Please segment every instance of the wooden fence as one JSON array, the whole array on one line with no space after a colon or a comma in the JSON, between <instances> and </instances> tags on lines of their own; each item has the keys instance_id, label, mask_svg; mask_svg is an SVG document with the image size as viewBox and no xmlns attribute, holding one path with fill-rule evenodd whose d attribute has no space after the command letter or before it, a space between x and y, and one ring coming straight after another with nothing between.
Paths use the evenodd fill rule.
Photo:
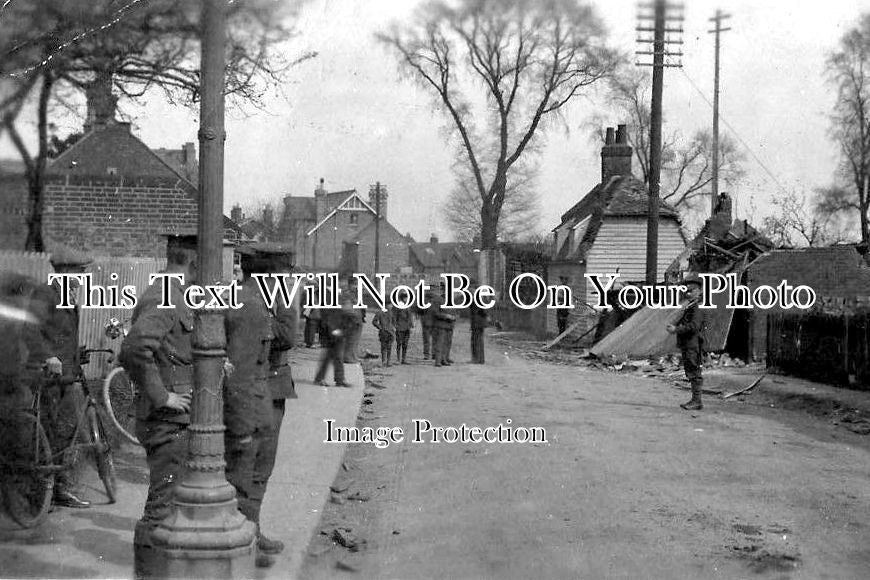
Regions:
<instances>
[{"instance_id":1,"label":"wooden fence","mask_svg":"<svg viewBox=\"0 0 870 580\"><path fill-rule=\"evenodd\" d=\"M867 351L870 344L870 313L828 314L819 312L804 314L772 314L767 316L767 366L777 368L789 374L821 382L846 385L862 389L870 389L870 356Z\"/></svg>"}]
</instances>

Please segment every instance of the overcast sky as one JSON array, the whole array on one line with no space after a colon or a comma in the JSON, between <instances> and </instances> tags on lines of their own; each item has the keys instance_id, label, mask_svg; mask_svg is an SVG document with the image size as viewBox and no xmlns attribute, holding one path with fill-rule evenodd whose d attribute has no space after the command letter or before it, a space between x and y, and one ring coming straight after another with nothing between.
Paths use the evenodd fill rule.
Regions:
<instances>
[{"instance_id":1,"label":"overcast sky","mask_svg":"<svg viewBox=\"0 0 870 580\"><path fill-rule=\"evenodd\" d=\"M226 207L252 199L279 199L288 194L311 195L321 176L330 190L356 188L366 195L369 184L379 181L389 186L389 221L420 240L435 232L448 239L439 208L451 189L450 150L445 146L447 119L434 110L432 96L399 74L395 59L374 41L373 35L394 20L409 18L416 3L408 0L315 0L305 7L298 23L301 34L292 45L292 53L316 50L320 56L295 68L281 93L268 98L267 111L230 112L227 122L226 163ZM833 93L824 81L824 57L861 12L870 9L870 1L796 2L792 0L694 0L686 1L683 69L665 69L665 132L678 130L685 134L712 124L713 41L708 20L718 8L732 15L722 39L722 131L734 135L743 145L748 175L734 193L738 215L749 217L752 200L762 215L768 211L770 197L783 188L809 191L830 181L836 162L835 148L826 134ZM569 108L563 123L549 132L542 158L539 192L543 208L540 231L548 231L558 224L559 216L600 180L600 146L591 140L584 122L602 104L584 98ZM124 109L132 115L137 134L151 147L177 147L196 138L196 112L171 106L155 98L145 109ZM594 1L608 28L612 43L628 52L635 49L636 2L623 0Z\"/></svg>"}]
</instances>

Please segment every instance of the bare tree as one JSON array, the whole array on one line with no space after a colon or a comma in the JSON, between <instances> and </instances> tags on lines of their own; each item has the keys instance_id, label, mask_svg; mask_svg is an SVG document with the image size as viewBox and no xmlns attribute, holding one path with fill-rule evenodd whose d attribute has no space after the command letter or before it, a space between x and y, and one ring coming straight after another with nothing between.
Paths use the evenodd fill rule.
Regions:
<instances>
[{"instance_id":1,"label":"bare tree","mask_svg":"<svg viewBox=\"0 0 870 580\"><path fill-rule=\"evenodd\" d=\"M817 247L839 242L844 240L844 232L832 217L819 210L819 203L807 198L807 194L799 194L796 190L774 197L772 201L777 210L775 214L765 217L762 223L762 231L777 247Z\"/></svg>"},{"instance_id":2,"label":"bare tree","mask_svg":"<svg viewBox=\"0 0 870 580\"><path fill-rule=\"evenodd\" d=\"M0 75L3 91L0 95L1 127L7 132L23 161L29 186L30 206L26 247L33 250L42 250L42 223L45 171L52 144L49 135L50 108L64 91L82 91L102 83L111 83L123 97L141 98L152 88L162 88L168 96L186 103L194 103L199 97L199 3L176 0L31 0L27 2L6 3L0 21ZM282 56L279 45L291 32L284 25L286 15L281 5L265 0L248 0L228 3L228 26L226 92L238 102L258 102L266 86L278 80L292 63ZM37 145L35 153L29 150L19 130L18 122L23 106L31 100L36 102Z\"/></svg>"},{"instance_id":3,"label":"bare tree","mask_svg":"<svg viewBox=\"0 0 870 580\"><path fill-rule=\"evenodd\" d=\"M505 200L497 227L497 237L499 241L516 241L537 234L540 221L540 203L535 187L537 175L537 167L533 165L533 159L525 158L516 164L508 179L505 192ZM460 150L457 155L452 168L456 182L443 208L445 221L457 240L469 242L481 236L480 210L483 202L474 185L475 180L464 153Z\"/></svg>"},{"instance_id":4,"label":"bare tree","mask_svg":"<svg viewBox=\"0 0 870 580\"><path fill-rule=\"evenodd\" d=\"M701 128L686 139L677 130L663 137L661 157L662 167L661 199L679 210L688 211L700 197L710 195L713 166L713 144L711 131ZM609 79L608 88L608 97L625 117L628 128L628 138L640 170L640 178L648 184L650 161L650 77L644 72L633 68L623 70ZM719 179L723 183L733 187L744 175L743 163L745 158L733 140L726 135L721 135L719 145ZM592 132L597 136L607 121L602 115L595 115L591 121Z\"/></svg>"},{"instance_id":5,"label":"bare tree","mask_svg":"<svg viewBox=\"0 0 870 580\"><path fill-rule=\"evenodd\" d=\"M868 207L870 203L870 77L870 13L864 13L854 27L847 31L841 39L839 48L828 55L827 66L829 81L837 90L837 99L831 118L831 134L838 145L842 156L841 182L829 188L823 204L828 212L853 212L857 214L860 226L861 239L864 244L870 243L870 228L868 224Z\"/></svg>"},{"instance_id":6,"label":"bare tree","mask_svg":"<svg viewBox=\"0 0 870 580\"><path fill-rule=\"evenodd\" d=\"M415 25L403 28L397 27L378 37L396 51L404 69L434 94L445 109L465 154L472 178L473 189L480 198L480 228L483 250L496 248L499 221L506 201L511 173L543 126L543 122L613 69L616 56L602 44L603 28L592 8L575 0L542 0L533 3L520 0L432 0L422 7ZM486 109L478 105L483 99Z\"/></svg>"}]
</instances>

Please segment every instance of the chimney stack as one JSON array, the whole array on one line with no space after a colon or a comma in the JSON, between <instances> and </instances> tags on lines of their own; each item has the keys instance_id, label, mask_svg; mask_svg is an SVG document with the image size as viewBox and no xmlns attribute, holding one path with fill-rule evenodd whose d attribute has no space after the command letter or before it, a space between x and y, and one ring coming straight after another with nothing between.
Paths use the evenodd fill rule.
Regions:
<instances>
[{"instance_id":1,"label":"chimney stack","mask_svg":"<svg viewBox=\"0 0 870 580\"><path fill-rule=\"evenodd\" d=\"M436 233L432 233L430 236L430 240L429 243L432 244L438 244L439 242L439 238L438 238Z\"/></svg>"},{"instance_id":2,"label":"chimney stack","mask_svg":"<svg viewBox=\"0 0 870 580\"><path fill-rule=\"evenodd\" d=\"M632 176L632 149L628 142L627 128L626 124L620 124L615 131L611 126L606 129L605 143L601 151L601 182L606 183L614 176Z\"/></svg>"},{"instance_id":3,"label":"chimney stack","mask_svg":"<svg viewBox=\"0 0 870 580\"><path fill-rule=\"evenodd\" d=\"M273 210L271 206L266 206L263 210L263 216L262 220L265 227L271 230L274 225L274 214Z\"/></svg>"},{"instance_id":4,"label":"chimney stack","mask_svg":"<svg viewBox=\"0 0 870 580\"><path fill-rule=\"evenodd\" d=\"M231 208L231 213L230 217L236 224L240 224L244 217L242 213L241 207L237 204Z\"/></svg>"},{"instance_id":5,"label":"chimney stack","mask_svg":"<svg viewBox=\"0 0 870 580\"><path fill-rule=\"evenodd\" d=\"M327 214L327 193L324 187L324 178L320 178L319 184L314 193L315 197L316 221L321 220Z\"/></svg>"},{"instance_id":6,"label":"chimney stack","mask_svg":"<svg viewBox=\"0 0 870 580\"><path fill-rule=\"evenodd\" d=\"M115 122L115 114L118 97L113 94L113 82L111 74L99 74L86 88L87 113L83 131L87 132L100 127L104 127Z\"/></svg>"}]
</instances>

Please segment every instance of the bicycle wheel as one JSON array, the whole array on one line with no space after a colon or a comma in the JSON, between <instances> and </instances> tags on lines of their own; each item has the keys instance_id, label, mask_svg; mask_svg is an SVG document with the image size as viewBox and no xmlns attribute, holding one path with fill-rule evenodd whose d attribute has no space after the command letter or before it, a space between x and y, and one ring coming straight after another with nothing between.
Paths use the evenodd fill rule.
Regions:
<instances>
[{"instance_id":1,"label":"bicycle wheel","mask_svg":"<svg viewBox=\"0 0 870 580\"><path fill-rule=\"evenodd\" d=\"M94 457L99 477L103 483L110 503L115 503L116 499L117 481L112 450L105 433L103 424L96 411L95 407L92 402L86 410L89 430L93 446Z\"/></svg>"},{"instance_id":2,"label":"bicycle wheel","mask_svg":"<svg viewBox=\"0 0 870 580\"><path fill-rule=\"evenodd\" d=\"M28 414L9 420L4 427L4 431L8 428L14 429L14 438L20 443L12 448L7 447L3 451L2 493L6 511L15 522L25 528L35 527L42 522L50 510L57 467L52 463L52 454L47 435L35 416ZM12 439L3 437L7 443ZM7 430L6 435L12 434Z\"/></svg>"},{"instance_id":3,"label":"bicycle wheel","mask_svg":"<svg viewBox=\"0 0 870 580\"><path fill-rule=\"evenodd\" d=\"M116 367L109 372L103 383L103 401L113 425L122 436L138 446L139 442L134 434L135 428L135 402L136 388L122 367Z\"/></svg>"}]
</instances>

